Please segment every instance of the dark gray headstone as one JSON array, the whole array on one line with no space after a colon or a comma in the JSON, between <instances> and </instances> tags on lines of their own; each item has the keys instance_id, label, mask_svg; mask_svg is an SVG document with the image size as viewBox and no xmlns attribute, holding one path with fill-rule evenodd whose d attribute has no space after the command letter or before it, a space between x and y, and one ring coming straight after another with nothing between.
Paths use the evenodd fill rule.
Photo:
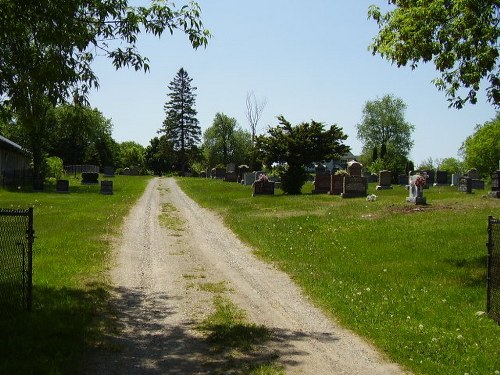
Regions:
<instances>
[{"instance_id":1,"label":"dark gray headstone","mask_svg":"<svg viewBox=\"0 0 500 375\"><path fill-rule=\"evenodd\" d=\"M472 179L469 177L463 176L459 179L458 186L458 191L466 193L471 193L472 191Z\"/></svg>"},{"instance_id":2,"label":"dark gray headstone","mask_svg":"<svg viewBox=\"0 0 500 375\"><path fill-rule=\"evenodd\" d=\"M341 196L342 198L363 197L367 197L367 182L366 178L359 176L345 176L343 184L343 190Z\"/></svg>"},{"instance_id":3,"label":"dark gray headstone","mask_svg":"<svg viewBox=\"0 0 500 375\"><path fill-rule=\"evenodd\" d=\"M315 178L313 183L314 187L313 191L311 192L314 194L325 194L329 192L330 191L331 183L331 175L326 173L321 172L323 173L316 173Z\"/></svg>"},{"instance_id":4,"label":"dark gray headstone","mask_svg":"<svg viewBox=\"0 0 500 375\"><path fill-rule=\"evenodd\" d=\"M377 187L376 186L376 190L381 190L392 189L391 181L392 179L392 174L390 171L384 170L379 172L379 183Z\"/></svg>"},{"instance_id":5,"label":"dark gray headstone","mask_svg":"<svg viewBox=\"0 0 500 375\"><path fill-rule=\"evenodd\" d=\"M57 180L56 183L56 192L61 193L69 193L69 180Z\"/></svg>"},{"instance_id":6,"label":"dark gray headstone","mask_svg":"<svg viewBox=\"0 0 500 375\"><path fill-rule=\"evenodd\" d=\"M436 176L434 184L436 186L441 186L448 185L448 173L445 171L438 171L440 170L436 171Z\"/></svg>"},{"instance_id":7,"label":"dark gray headstone","mask_svg":"<svg viewBox=\"0 0 500 375\"><path fill-rule=\"evenodd\" d=\"M112 195L113 193L113 181L106 180L102 180L101 183L101 194L106 195Z\"/></svg>"}]
</instances>

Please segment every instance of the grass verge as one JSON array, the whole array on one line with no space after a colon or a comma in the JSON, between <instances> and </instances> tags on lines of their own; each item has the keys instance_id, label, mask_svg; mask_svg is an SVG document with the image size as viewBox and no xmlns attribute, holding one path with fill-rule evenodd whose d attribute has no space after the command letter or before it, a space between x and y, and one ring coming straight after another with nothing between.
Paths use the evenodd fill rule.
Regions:
<instances>
[{"instance_id":1,"label":"grass verge","mask_svg":"<svg viewBox=\"0 0 500 375\"><path fill-rule=\"evenodd\" d=\"M476 190L474 194L464 194L451 187L433 187L425 191L429 206L417 206L406 203L407 190L396 185L393 190L375 191L375 184L370 184L369 192L379 196L376 202L368 202L363 199L342 199L336 196L310 194L312 187L309 183L301 196L289 196L278 193L274 196L251 197L251 188L218 180L202 179L179 179L179 184L185 192L203 206L217 211L233 231L255 249L256 254L287 272L318 306L341 323L371 341L391 359L418 374L500 374L500 327L484 314L486 299L486 224L488 215L500 216L500 200L482 198L483 192Z\"/></svg>"},{"instance_id":2,"label":"grass verge","mask_svg":"<svg viewBox=\"0 0 500 375\"><path fill-rule=\"evenodd\" d=\"M68 374L78 372L82 365L84 350L100 345L100 333L106 322L102 320L102 314L107 308L109 285L105 272L108 268L111 260L110 247L113 239L119 232L123 218L144 190L148 177L135 177L115 176L114 181L114 195L100 195L100 186L85 186L75 179L70 179L70 194L55 193L55 186L46 186L46 192L38 193L19 191L11 192L0 189L0 208L21 208L34 207L34 226L36 239L34 243L33 308L32 313L22 313L12 317L0 319L0 374Z\"/></svg>"}]
</instances>

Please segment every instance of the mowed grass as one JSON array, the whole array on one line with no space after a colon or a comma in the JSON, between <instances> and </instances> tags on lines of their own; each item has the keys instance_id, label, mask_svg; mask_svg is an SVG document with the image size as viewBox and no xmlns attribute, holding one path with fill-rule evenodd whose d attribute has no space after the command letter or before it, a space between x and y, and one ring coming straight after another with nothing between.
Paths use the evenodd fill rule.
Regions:
<instances>
[{"instance_id":1,"label":"mowed grass","mask_svg":"<svg viewBox=\"0 0 500 375\"><path fill-rule=\"evenodd\" d=\"M370 184L368 192L379 196L376 202L368 202L362 198L345 199L335 196L310 194L313 185L307 183L302 196L286 196L278 190L275 196L251 196L251 188L218 180L178 178L181 188L203 206L214 210L222 215L227 225L244 241L255 248L255 253L288 273L314 302L335 319L373 343L391 359L417 374L500 374L500 327L484 313L486 306L487 219L489 215L500 216L500 200L481 197L488 191L476 190L474 194L464 194L451 187L432 187L424 192L429 205L422 206L406 203L407 190L395 185L393 190L375 191L375 184Z\"/></svg>"},{"instance_id":2,"label":"mowed grass","mask_svg":"<svg viewBox=\"0 0 500 375\"><path fill-rule=\"evenodd\" d=\"M73 374L81 371L85 351L100 345L101 332L106 321L102 317L107 308L106 302L109 296L109 285L105 271L112 265L111 248L112 242L119 233L123 218L143 192L148 181L148 177L133 177L117 176L113 179L114 195L100 195L100 186L81 186L79 180L70 178L70 194L55 193L55 186L46 186L45 192L39 193L0 190L0 207L20 209L34 207L34 227L35 231L33 277L33 311L0 318L0 374Z\"/></svg>"}]
</instances>

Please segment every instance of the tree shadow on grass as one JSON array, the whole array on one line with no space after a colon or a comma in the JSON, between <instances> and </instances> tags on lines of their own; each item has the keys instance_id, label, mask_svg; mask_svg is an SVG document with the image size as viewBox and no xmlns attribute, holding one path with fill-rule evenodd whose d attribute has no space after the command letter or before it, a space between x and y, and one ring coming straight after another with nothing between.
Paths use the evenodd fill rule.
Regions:
<instances>
[{"instance_id":1,"label":"tree shadow on grass","mask_svg":"<svg viewBox=\"0 0 500 375\"><path fill-rule=\"evenodd\" d=\"M65 288L57 289L39 286L34 286L33 293L33 307L31 312L22 312L0 317L0 374L67 374L74 373L82 363L82 355L84 348L97 338L99 329L97 317L101 314L108 296L106 289L103 285L94 284L83 290Z\"/></svg>"},{"instance_id":2,"label":"tree shadow on grass","mask_svg":"<svg viewBox=\"0 0 500 375\"><path fill-rule=\"evenodd\" d=\"M461 271L460 276L460 280L462 285L469 287L480 287L485 286L487 281L486 277L487 271L487 255L471 258L449 259L444 259L445 263L455 267Z\"/></svg>"}]
</instances>

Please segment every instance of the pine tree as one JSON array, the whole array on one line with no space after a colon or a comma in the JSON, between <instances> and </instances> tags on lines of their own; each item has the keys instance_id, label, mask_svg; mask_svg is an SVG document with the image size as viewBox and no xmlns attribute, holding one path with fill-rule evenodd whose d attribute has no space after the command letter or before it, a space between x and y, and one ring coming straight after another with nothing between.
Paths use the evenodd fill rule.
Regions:
<instances>
[{"instance_id":1,"label":"pine tree","mask_svg":"<svg viewBox=\"0 0 500 375\"><path fill-rule=\"evenodd\" d=\"M195 109L195 100L196 96L194 92L197 88L191 86L192 79L182 67L168 86L170 92L168 95L170 99L164 106L166 117L163 123L163 127L160 131L164 132L168 140L173 146L174 150L178 153L181 170L183 175L186 171L187 157L189 153L201 139L201 128L196 117L197 113Z\"/></svg>"}]
</instances>

